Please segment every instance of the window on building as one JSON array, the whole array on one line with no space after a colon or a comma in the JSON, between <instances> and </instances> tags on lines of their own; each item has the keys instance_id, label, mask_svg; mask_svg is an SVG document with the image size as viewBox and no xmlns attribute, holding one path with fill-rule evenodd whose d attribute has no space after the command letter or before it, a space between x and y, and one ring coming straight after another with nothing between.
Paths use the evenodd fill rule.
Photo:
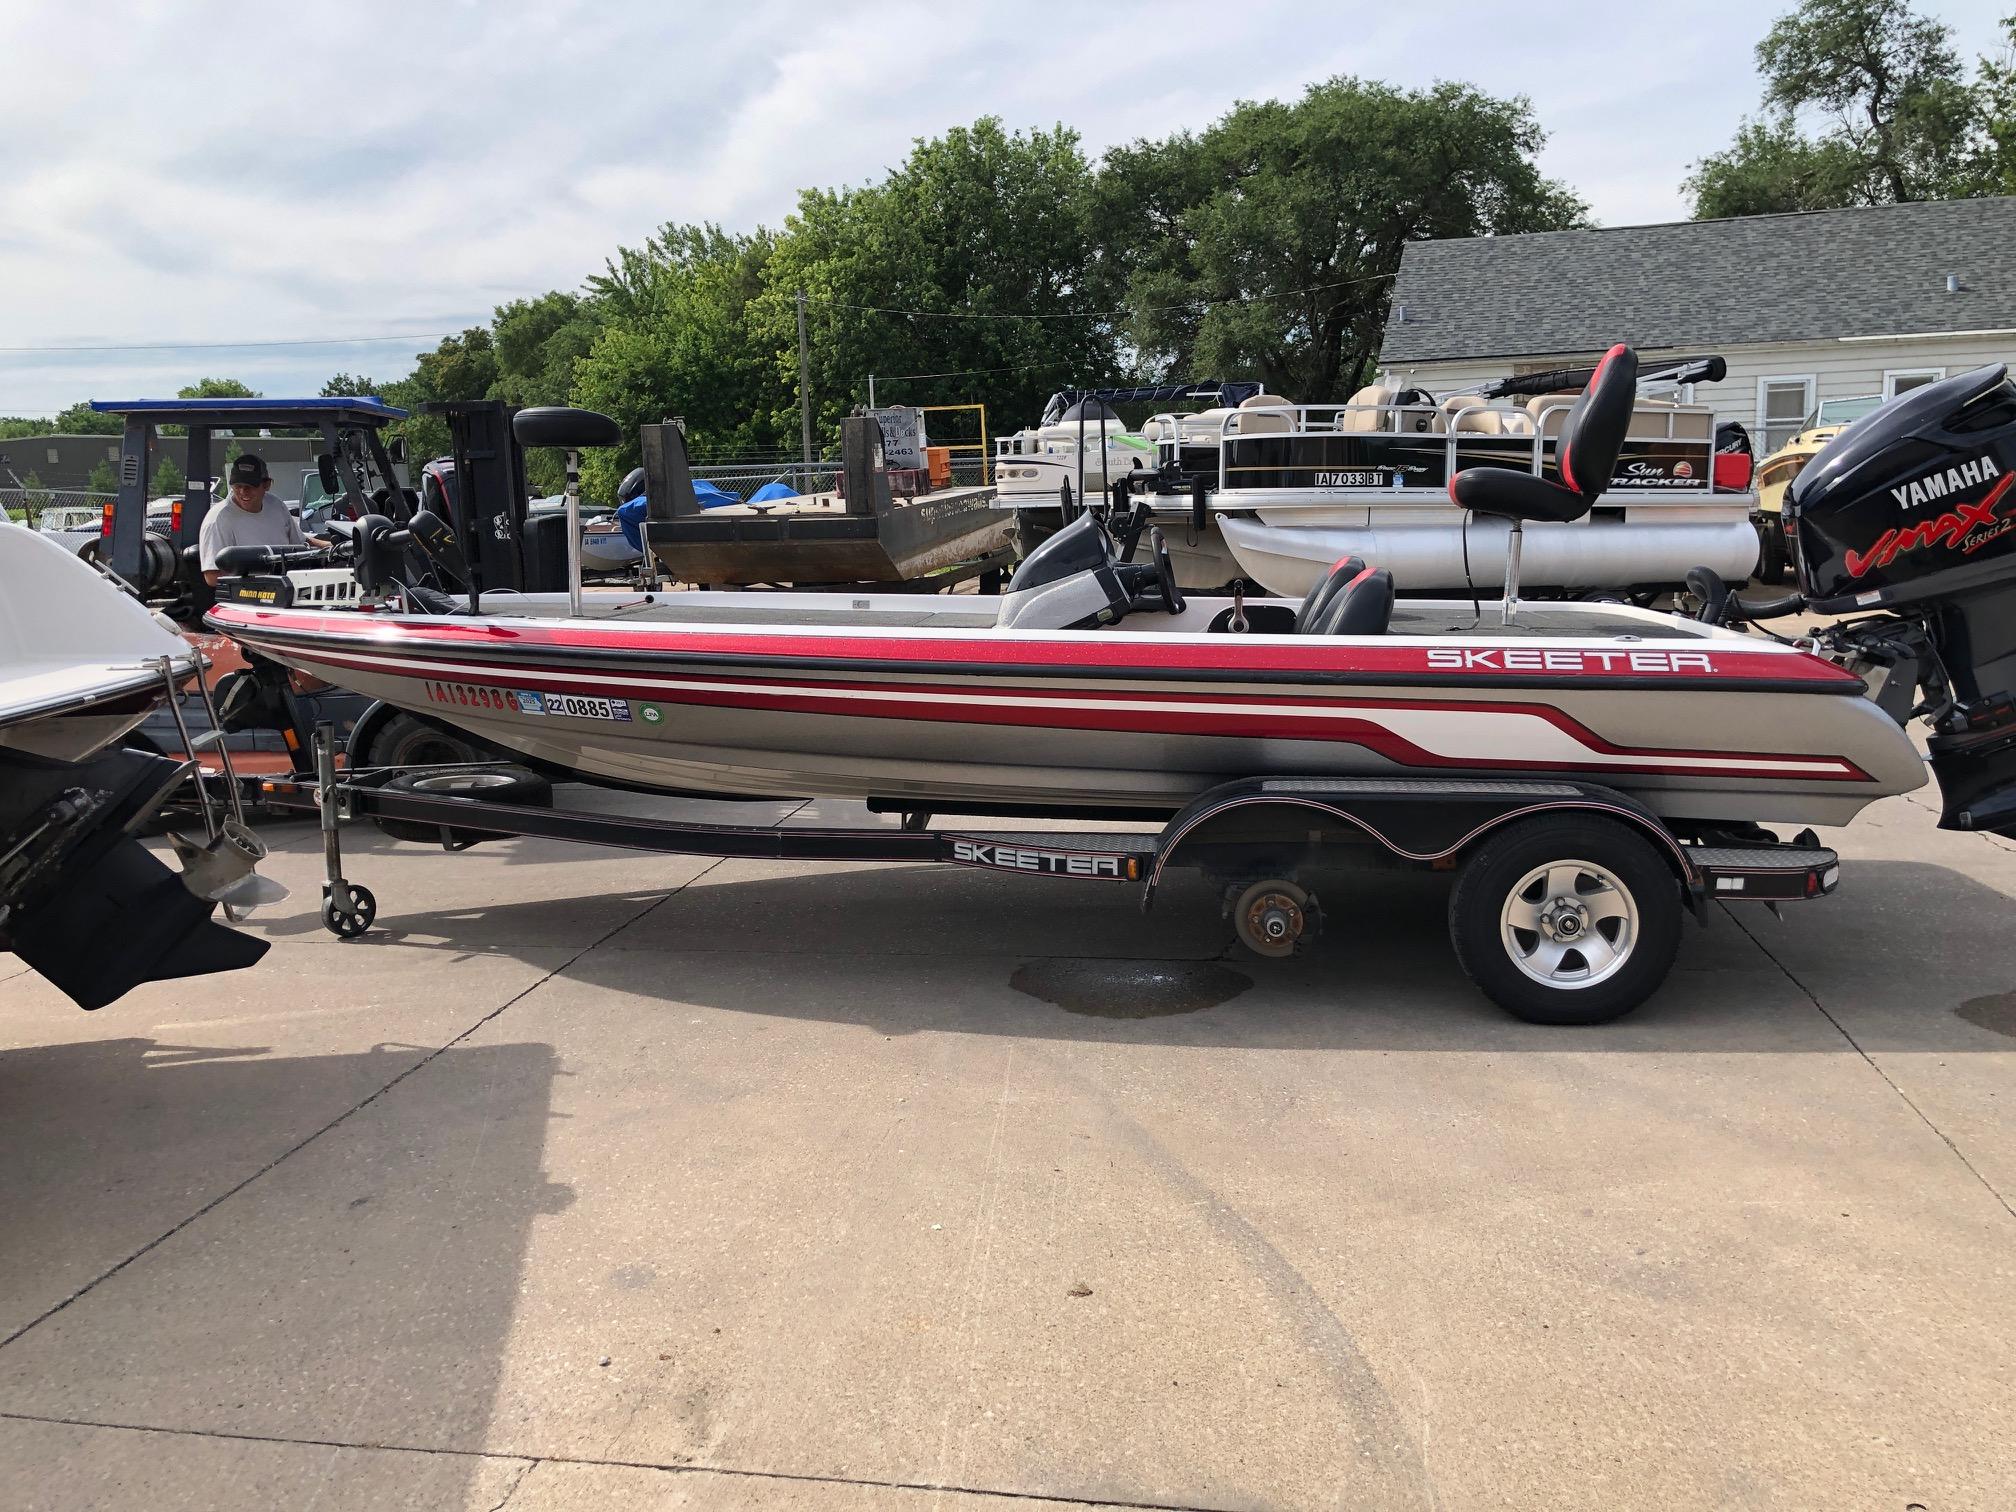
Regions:
<instances>
[{"instance_id":1,"label":"window on building","mask_svg":"<svg viewBox=\"0 0 2016 1512\"><path fill-rule=\"evenodd\" d=\"M1815 378L1811 375L1785 375L1761 378L1758 385L1758 432L1763 437L1762 452L1767 456L1784 446L1804 427L1807 416L1814 410Z\"/></svg>"},{"instance_id":2,"label":"window on building","mask_svg":"<svg viewBox=\"0 0 2016 1512\"><path fill-rule=\"evenodd\" d=\"M46 450L46 461L52 464L60 463L60 450L55 447L48 447Z\"/></svg>"},{"instance_id":3,"label":"window on building","mask_svg":"<svg viewBox=\"0 0 2016 1512\"><path fill-rule=\"evenodd\" d=\"M1886 399L1893 398L1912 389L1945 379L1946 373L1944 367L1901 370L1886 370L1884 377L1884 393Z\"/></svg>"}]
</instances>

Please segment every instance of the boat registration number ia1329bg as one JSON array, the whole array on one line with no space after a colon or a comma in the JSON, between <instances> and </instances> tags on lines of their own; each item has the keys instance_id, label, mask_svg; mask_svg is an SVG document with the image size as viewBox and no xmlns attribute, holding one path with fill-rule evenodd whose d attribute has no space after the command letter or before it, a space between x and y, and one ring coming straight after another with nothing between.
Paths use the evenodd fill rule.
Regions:
<instances>
[{"instance_id":1,"label":"boat registration number ia1329bg","mask_svg":"<svg viewBox=\"0 0 2016 1512\"><path fill-rule=\"evenodd\" d=\"M955 862L1007 871L1070 877L1127 881L1138 877L1138 858L1123 855L1052 850L963 839L953 841L952 858Z\"/></svg>"}]
</instances>

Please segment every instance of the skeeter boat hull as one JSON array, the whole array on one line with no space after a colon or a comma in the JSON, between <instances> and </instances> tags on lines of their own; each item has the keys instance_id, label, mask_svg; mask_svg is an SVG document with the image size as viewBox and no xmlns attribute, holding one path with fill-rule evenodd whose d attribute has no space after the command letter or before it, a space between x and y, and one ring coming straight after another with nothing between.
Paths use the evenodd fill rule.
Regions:
<instances>
[{"instance_id":1,"label":"skeeter boat hull","mask_svg":"<svg viewBox=\"0 0 2016 1512\"><path fill-rule=\"evenodd\" d=\"M1387 635L1361 638L1201 633L1229 604L1193 598L1182 616L1137 616L1103 631L995 631L989 601L834 595L607 597L591 616L567 619L563 602L513 597L522 614L475 619L219 604L210 623L260 653L585 778L672 792L751 797L840 797L1060 813L1119 806L1166 814L1229 777L1570 774L1632 793L1667 818L1843 824L1873 799L1920 786L1924 764L1904 732L1863 696L1860 678L1790 647L1609 604L1529 607L1513 631L1470 630L1468 604L1407 603Z\"/></svg>"}]
</instances>

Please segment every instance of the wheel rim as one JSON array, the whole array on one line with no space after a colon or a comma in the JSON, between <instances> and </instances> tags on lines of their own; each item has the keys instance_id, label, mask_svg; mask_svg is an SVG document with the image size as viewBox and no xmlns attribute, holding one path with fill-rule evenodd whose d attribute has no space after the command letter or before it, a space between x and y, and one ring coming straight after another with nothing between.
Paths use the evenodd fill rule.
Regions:
<instances>
[{"instance_id":1,"label":"wheel rim","mask_svg":"<svg viewBox=\"0 0 2016 1512\"><path fill-rule=\"evenodd\" d=\"M432 793L450 793L476 791L511 785L515 780L511 775L499 772L469 772L448 774L415 779L410 785L412 791Z\"/></svg>"},{"instance_id":2,"label":"wheel rim","mask_svg":"<svg viewBox=\"0 0 2016 1512\"><path fill-rule=\"evenodd\" d=\"M1614 976L1629 960L1640 938L1640 915L1634 896L1613 871L1587 861L1568 858L1532 869L1509 891L1501 909L1500 938L1511 960L1528 978L1550 988L1570 990L1593 986Z\"/></svg>"}]
</instances>

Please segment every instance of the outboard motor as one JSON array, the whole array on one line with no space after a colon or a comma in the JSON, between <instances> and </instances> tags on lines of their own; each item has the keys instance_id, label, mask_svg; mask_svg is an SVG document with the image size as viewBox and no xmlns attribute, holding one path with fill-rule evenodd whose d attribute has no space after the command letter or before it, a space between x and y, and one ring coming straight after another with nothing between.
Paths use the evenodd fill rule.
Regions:
<instances>
[{"instance_id":1,"label":"outboard motor","mask_svg":"<svg viewBox=\"0 0 2016 1512\"><path fill-rule=\"evenodd\" d=\"M1806 607L1831 615L1883 610L1876 618L1845 624L1829 637L1855 670L1870 678L1879 702L1901 719L1920 713L1932 723L1931 763L1943 797L1942 827L2016 834L2016 389L2002 364L1923 386L1869 414L1822 449L1788 488L1785 511ZM1907 706L1907 690L1923 689L1923 701Z\"/></svg>"}]
</instances>

